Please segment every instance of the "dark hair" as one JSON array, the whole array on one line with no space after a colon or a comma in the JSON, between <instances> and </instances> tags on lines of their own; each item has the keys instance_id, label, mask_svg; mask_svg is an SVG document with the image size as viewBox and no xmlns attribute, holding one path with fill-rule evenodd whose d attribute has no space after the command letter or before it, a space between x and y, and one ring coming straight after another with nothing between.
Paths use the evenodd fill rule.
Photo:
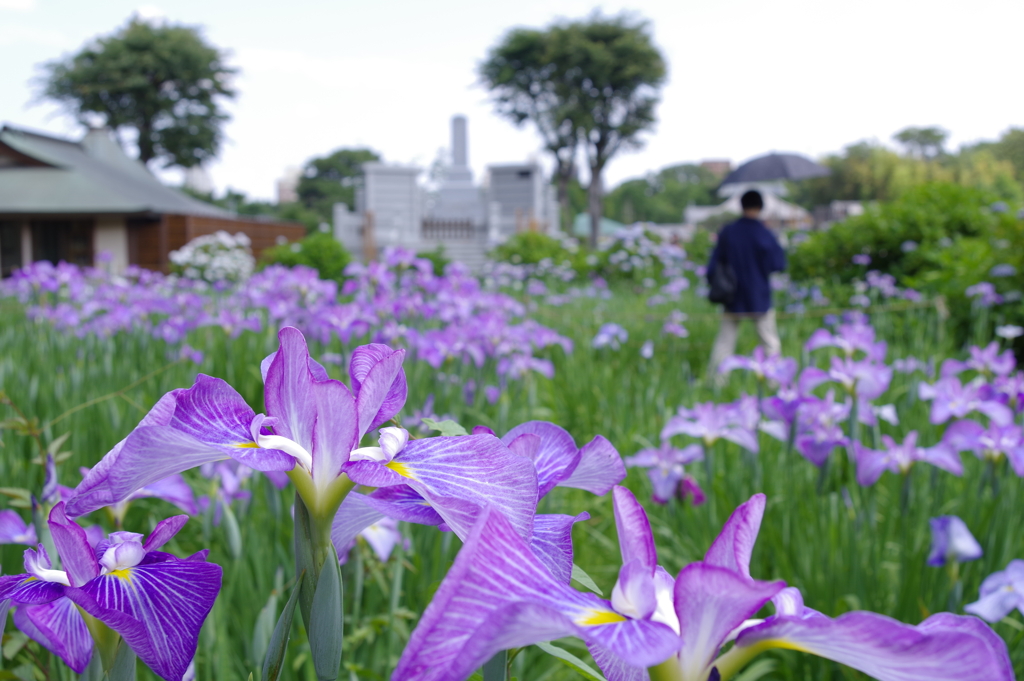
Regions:
<instances>
[{"instance_id":1,"label":"dark hair","mask_svg":"<svg viewBox=\"0 0 1024 681\"><path fill-rule=\"evenodd\" d=\"M740 201L742 209L746 210L751 209L762 209L764 205L762 195L757 190L749 190L743 194Z\"/></svg>"}]
</instances>

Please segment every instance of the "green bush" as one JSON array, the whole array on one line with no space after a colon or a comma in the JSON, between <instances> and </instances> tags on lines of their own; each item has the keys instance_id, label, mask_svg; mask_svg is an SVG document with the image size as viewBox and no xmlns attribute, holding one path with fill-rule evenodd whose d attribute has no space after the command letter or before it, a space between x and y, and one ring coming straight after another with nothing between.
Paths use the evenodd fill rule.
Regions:
<instances>
[{"instance_id":1,"label":"green bush","mask_svg":"<svg viewBox=\"0 0 1024 681\"><path fill-rule=\"evenodd\" d=\"M698 264L707 264L714 245L712 238L713 231L705 228L699 228L695 231L692 240L684 244L689 260Z\"/></svg>"},{"instance_id":2,"label":"green bush","mask_svg":"<svg viewBox=\"0 0 1024 681\"><path fill-rule=\"evenodd\" d=\"M493 249L489 256L494 260L519 264L536 264L545 259L550 259L555 263L561 263L573 259L572 255L559 240L540 232L524 231L514 235L502 244Z\"/></svg>"},{"instance_id":3,"label":"green bush","mask_svg":"<svg viewBox=\"0 0 1024 681\"><path fill-rule=\"evenodd\" d=\"M317 231L297 242L279 245L264 251L260 259L260 269L274 263L290 267L301 265L311 267L317 270L321 279L332 279L338 281L343 279L345 269L351 260L351 255L330 233Z\"/></svg>"},{"instance_id":4,"label":"green bush","mask_svg":"<svg viewBox=\"0 0 1024 681\"><path fill-rule=\"evenodd\" d=\"M823 232L816 233L794 250L789 259L793 280L816 280L824 284L840 284L863 278L870 269L895 275L898 285L915 289L931 297L945 297L951 318L950 326L957 343L980 342L991 337L992 327L998 324L1021 324L1024 320L1024 308L1019 301L1024 285L1024 253L1012 245L1024 243L1024 222L1016 218L1014 209L996 213L990 209L994 196L985 192L953 184L933 183L912 189L898 200L872 208L863 215L851 218ZM965 295L967 287L988 280L1007 301L990 309L983 309ZM870 265L855 265L851 259L858 254L870 255ZM997 276L995 266L1012 266L1008 273Z\"/></svg>"},{"instance_id":5,"label":"green bush","mask_svg":"<svg viewBox=\"0 0 1024 681\"><path fill-rule=\"evenodd\" d=\"M869 208L863 215L852 217L825 231L814 233L794 250L790 259L790 272L795 280L819 278L846 281L863 276L868 269L876 269L894 275L899 279L917 275L934 266L930 253L948 244L945 240L994 234L998 224L1015 221L1009 214L994 214L987 208L996 198L979 190L948 183L931 183L914 188L896 201ZM858 254L870 255L872 262L867 266L853 264L852 258Z\"/></svg>"}]
</instances>

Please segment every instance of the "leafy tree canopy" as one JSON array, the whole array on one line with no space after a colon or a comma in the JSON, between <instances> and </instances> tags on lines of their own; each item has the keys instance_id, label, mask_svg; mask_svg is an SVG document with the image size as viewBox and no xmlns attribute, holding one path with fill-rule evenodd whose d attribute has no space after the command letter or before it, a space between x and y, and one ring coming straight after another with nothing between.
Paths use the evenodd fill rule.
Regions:
<instances>
[{"instance_id":1,"label":"leafy tree canopy","mask_svg":"<svg viewBox=\"0 0 1024 681\"><path fill-rule=\"evenodd\" d=\"M790 184L791 199L808 208L827 204L834 200L878 201L884 202L897 200L913 189L929 182L955 183L993 194L1004 200L1016 201L1024 195L1024 189L1016 176L1019 172L1013 163L1000 154L1012 155L1012 144L997 148L1001 143L990 143L962 149L958 153L926 158L916 154L903 156L876 143L860 142L849 146L841 154L831 155L821 162L831 169L831 175Z\"/></svg>"},{"instance_id":2,"label":"leafy tree canopy","mask_svg":"<svg viewBox=\"0 0 1024 681\"><path fill-rule=\"evenodd\" d=\"M624 16L609 18L594 15L587 20L557 25L552 29L555 58L566 99L576 102L575 125L586 154L590 175L588 190L588 206L591 219L591 245L596 246L598 228L603 212L603 173L607 164L619 151L638 148L642 145L640 134L655 123L654 109L659 100L659 89L666 76L666 63L650 36L648 23L641 21L633 21Z\"/></svg>"},{"instance_id":3,"label":"leafy tree canopy","mask_svg":"<svg viewBox=\"0 0 1024 681\"><path fill-rule=\"evenodd\" d=\"M326 156L314 158L306 163L297 188L300 204L321 216L324 221L328 222L332 220L333 204L338 203L346 203L353 210L355 205L355 188L357 180L362 174L362 163L380 161L380 156L370 149L361 148L357 149L339 149Z\"/></svg>"},{"instance_id":4,"label":"leafy tree canopy","mask_svg":"<svg viewBox=\"0 0 1024 681\"><path fill-rule=\"evenodd\" d=\"M996 142L983 142L967 148L963 151L987 151L996 159L1008 162L1013 165L1015 175L1019 182L1024 183L1024 128L1010 128Z\"/></svg>"},{"instance_id":5,"label":"leafy tree canopy","mask_svg":"<svg viewBox=\"0 0 1024 681\"><path fill-rule=\"evenodd\" d=\"M684 209L690 205L711 205L719 202L714 193L720 179L709 170L693 164L682 164L665 168L659 172L642 179L627 180L618 186L605 197L604 206L605 213L611 218L627 224L637 221L648 221L658 223L681 223Z\"/></svg>"},{"instance_id":6,"label":"leafy tree canopy","mask_svg":"<svg viewBox=\"0 0 1024 681\"><path fill-rule=\"evenodd\" d=\"M943 153L945 141L948 137L948 131L935 126L929 127L910 127L906 128L895 134L893 138L905 147L910 155L920 158L935 158Z\"/></svg>"},{"instance_id":7,"label":"leafy tree canopy","mask_svg":"<svg viewBox=\"0 0 1024 681\"><path fill-rule=\"evenodd\" d=\"M67 59L46 64L41 96L59 102L84 125L107 125L119 133L127 129L135 131L140 161L147 163L158 158L164 166L194 167L216 156L223 140L222 126L229 118L221 106L222 100L234 98L236 93L230 86L231 76L237 72L225 64L225 54L205 41L197 28L177 25L157 25L135 18L111 36L99 38Z\"/></svg>"},{"instance_id":8,"label":"leafy tree canopy","mask_svg":"<svg viewBox=\"0 0 1024 681\"><path fill-rule=\"evenodd\" d=\"M523 28L511 30L500 43L493 48L479 70L481 80L491 92L497 112L519 127L528 121L535 126L542 139L545 150L555 159L555 175L560 203L564 214L568 211L570 200L568 185L576 176L576 154L578 147L578 136L575 122L576 104L561 88L551 31ZM564 215L563 219L571 219L571 215Z\"/></svg>"},{"instance_id":9,"label":"leafy tree canopy","mask_svg":"<svg viewBox=\"0 0 1024 681\"><path fill-rule=\"evenodd\" d=\"M608 18L595 13L587 19L557 23L545 30L519 29L511 31L491 52L481 68L481 77L494 95L498 111L518 124L529 119L539 129L548 151L555 155L563 208L569 204L569 188L577 146L583 145L591 177L588 189L588 208L595 226L599 224L603 209L603 170L612 157L621 150L640 146L639 134L653 125L659 89L666 75L665 61L651 39L648 23L623 16ZM592 241L596 242L597 230L593 229Z\"/></svg>"}]
</instances>

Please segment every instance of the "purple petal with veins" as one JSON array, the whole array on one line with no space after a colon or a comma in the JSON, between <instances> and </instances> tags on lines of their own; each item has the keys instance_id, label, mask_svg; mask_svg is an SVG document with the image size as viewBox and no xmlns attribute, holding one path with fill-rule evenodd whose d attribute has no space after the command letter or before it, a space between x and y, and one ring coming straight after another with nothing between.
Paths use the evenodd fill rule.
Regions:
<instances>
[{"instance_id":1,"label":"purple petal with veins","mask_svg":"<svg viewBox=\"0 0 1024 681\"><path fill-rule=\"evenodd\" d=\"M1003 640L978 619L943 613L933 615L917 626L908 625L878 614L867 612L851 612L834 619L822 616L775 616L740 633L735 646L739 650L762 643L800 650L844 664L881 681L1012 681L1014 676Z\"/></svg>"},{"instance_id":2,"label":"purple petal with veins","mask_svg":"<svg viewBox=\"0 0 1024 681\"><path fill-rule=\"evenodd\" d=\"M14 622L18 629L61 659L74 671L79 674L85 671L93 653L93 640L81 614L72 601L62 598L49 603L21 606L14 611Z\"/></svg>"}]
</instances>

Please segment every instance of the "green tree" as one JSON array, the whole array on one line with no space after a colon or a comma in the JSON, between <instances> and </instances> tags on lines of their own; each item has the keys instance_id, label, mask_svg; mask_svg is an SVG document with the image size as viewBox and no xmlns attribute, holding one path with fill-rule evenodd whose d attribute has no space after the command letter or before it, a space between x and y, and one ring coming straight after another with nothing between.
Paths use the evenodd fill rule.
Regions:
<instances>
[{"instance_id":1,"label":"green tree","mask_svg":"<svg viewBox=\"0 0 1024 681\"><path fill-rule=\"evenodd\" d=\"M942 170L938 166L919 159L904 157L876 143L859 142L845 148L842 154L832 155L821 162L831 170L830 176L805 180L790 185L791 196L794 201L808 208L827 204L834 200L879 201L894 201L910 188L930 180L951 179L935 176Z\"/></svg>"},{"instance_id":2,"label":"green tree","mask_svg":"<svg viewBox=\"0 0 1024 681\"><path fill-rule=\"evenodd\" d=\"M945 130L936 126L928 127L916 127L910 126L893 135L893 139L903 145L909 154L918 158L927 159L938 158L944 151L944 145L949 133Z\"/></svg>"},{"instance_id":3,"label":"green tree","mask_svg":"<svg viewBox=\"0 0 1024 681\"><path fill-rule=\"evenodd\" d=\"M334 203L345 203L352 209L355 203L355 187L358 179L362 174L362 163L380 161L380 155L369 149L339 149L326 156L311 159L304 167L297 188L300 203L309 210L314 212L327 222L332 222Z\"/></svg>"},{"instance_id":4,"label":"green tree","mask_svg":"<svg viewBox=\"0 0 1024 681\"><path fill-rule=\"evenodd\" d=\"M222 126L229 118L221 106L221 101L236 96L229 83L236 70L227 66L223 52L205 42L198 28L176 25L155 25L136 18L111 36L99 38L68 59L46 64L41 96L60 103L84 125L107 125L119 134L127 128L135 131L139 158L144 164L158 158L165 166L193 167L217 156L223 137Z\"/></svg>"},{"instance_id":5,"label":"green tree","mask_svg":"<svg viewBox=\"0 0 1024 681\"><path fill-rule=\"evenodd\" d=\"M995 142L985 142L975 146L974 149L987 150L997 159L1011 163L1014 167L1018 181L1024 183L1024 128L1010 128Z\"/></svg>"},{"instance_id":6,"label":"green tree","mask_svg":"<svg viewBox=\"0 0 1024 681\"><path fill-rule=\"evenodd\" d=\"M563 220L571 221L572 217L569 185L577 174L576 158L578 146L578 137L573 115L575 111L572 101L565 99L558 80L559 73L552 49L551 31L520 28L510 31L499 44L492 48L486 60L479 68L480 79L491 92L498 113L520 127L528 121L536 127L543 141L545 150L551 154L555 162L554 177Z\"/></svg>"},{"instance_id":7,"label":"green tree","mask_svg":"<svg viewBox=\"0 0 1024 681\"><path fill-rule=\"evenodd\" d=\"M567 99L576 103L574 121L586 154L590 175L588 190L588 209L591 219L591 246L596 247L604 197L603 174L608 162L620 151L642 146L640 135L655 123L654 109L659 100L659 89L666 76L666 65L660 51L653 45L647 22L630 20L624 16L608 19L595 14L587 20L558 25L553 28L556 58Z\"/></svg>"},{"instance_id":8,"label":"green tree","mask_svg":"<svg viewBox=\"0 0 1024 681\"><path fill-rule=\"evenodd\" d=\"M604 210L609 217L628 224L637 221L646 221L658 223L681 223L685 208L690 205L708 205L717 203L714 193L720 179L705 168L691 164L681 164L665 168L645 178L625 181L609 193L604 199Z\"/></svg>"},{"instance_id":9,"label":"green tree","mask_svg":"<svg viewBox=\"0 0 1024 681\"><path fill-rule=\"evenodd\" d=\"M591 177L587 189L591 228L591 243L595 246L603 207L603 172L609 161L621 150L641 146L639 135L652 126L659 88L667 74L664 59L652 41L647 23L623 16L610 18L595 14L587 19L557 23L543 31L513 30L492 52L480 70L483 80L494 92L499 112L518 122L530 120L538 127L549 151L556 148L561 199L564 207L568 201L577 143L584 148Z\"/></svg>"}]
</instances>

